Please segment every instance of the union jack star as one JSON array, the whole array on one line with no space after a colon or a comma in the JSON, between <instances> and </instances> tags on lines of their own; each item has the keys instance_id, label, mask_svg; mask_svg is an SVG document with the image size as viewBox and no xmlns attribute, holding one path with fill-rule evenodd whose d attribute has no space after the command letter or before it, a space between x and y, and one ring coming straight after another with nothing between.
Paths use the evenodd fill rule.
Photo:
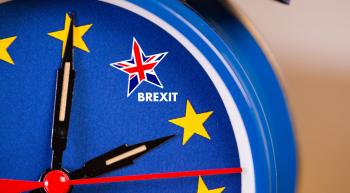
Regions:
<instances>
[{"instance_id":1,"label":"union jack star","mask_svg":"<svg viewBox=\"0 0 350 193\"><path fill-rule=\"evenodd\" d=\"M163 86L157 75L155 71L156 66L162 61L167 54L167 52L151 55L149 56L145 55L143 51L136 38L133 38L133 46L132 50L131 59L110 64L113 67L129 75L128 92L127 96L129 97L136 89L142 82L147 82L158 87L163 88Z\"/></svg>"}]
</instances>

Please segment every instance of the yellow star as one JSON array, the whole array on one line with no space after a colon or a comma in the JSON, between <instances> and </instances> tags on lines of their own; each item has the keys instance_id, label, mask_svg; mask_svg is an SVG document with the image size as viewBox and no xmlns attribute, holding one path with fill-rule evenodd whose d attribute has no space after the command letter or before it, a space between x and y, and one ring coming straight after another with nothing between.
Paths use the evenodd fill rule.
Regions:
<instances>
[{"instance_id":1,"label":"yellow star","mask_svg":"<svg viewBox=\"0 0 350 193\"><path fill-rule=\"evenodd\" d=\"M4 39L0 39L0 60L2 60L11 64L15 64L14 63L12 59L7 50L8 48L13 42L17 37L15 36L13 37L6 38Z\"/></svg>"},{"instance_id":2,"label":"yellow star","mask_svg":"<svg viewBox=\"0 0 350 193\"><path fill-rule=\"evenodd\" d=\"M203 177L199 177L198 188L197 193L222 193L225 189L225 187L217 188L218 189L208 190L208 189L205 183L202 178Z\"/></svg>"},{"instance_id":3,"label":"yellow star","mask_svg":"<svg viewBox=\"0 0 350 193\"><path fill-rule=\"evenodd\" d=\"M74 26L73 27L73 43L75 47L87 52L90 52L88 48L83 39L83 37L87 31L91 28L92 24L87 24L89 25L78 26L80 27ZM69 28L71 21L71 17L67 14L66 13L65 21L65 25L63 30L58 31L49 33L48 35L53 37L63 42L63 48L65 48L67 40L68 32L69 32ZM64 54L64 49L62 49L62 58Z\"/></svg>"},{"instance_id":4,"label":"yellow star","mask_svg":"<svg viewBox=\"0 0 350 193\"><path fill-rule=\"evenodd\" d=\"M213 112L213 111L202 113L197 114L194 109L189 100L188 99L186 106L186 113L184 117L173 119L168 121L174 124L183 128L184 130L183 139L183 143L181 144L185 145L191 137L195 134L199 135L210 140L210 137L203 125L208 118L210 117Z\"/></svg>"}]
</instances>

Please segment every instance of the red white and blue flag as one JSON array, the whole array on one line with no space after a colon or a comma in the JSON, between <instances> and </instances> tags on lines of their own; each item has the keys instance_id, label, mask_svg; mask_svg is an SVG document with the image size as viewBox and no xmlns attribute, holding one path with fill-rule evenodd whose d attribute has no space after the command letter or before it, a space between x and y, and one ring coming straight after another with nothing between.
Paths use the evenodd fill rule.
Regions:
<instances>
[{"instance_id":1,"label":"red white and blue flag","mask_svg":"<svg viewBox=\"0 0 350 193\"><path fill-rule=\"evenodd\" d=\"M123 61L112 63L111 66L129 75L128 92L127 96L130 96L135 90L142 82L147 82L163 89L163 86L157 75L155 71L156 66L158 65L167 54L167 52L146 56L141 47L135 38L133 40L133 45L131 59Z\"/></svg>"}]
</instances>

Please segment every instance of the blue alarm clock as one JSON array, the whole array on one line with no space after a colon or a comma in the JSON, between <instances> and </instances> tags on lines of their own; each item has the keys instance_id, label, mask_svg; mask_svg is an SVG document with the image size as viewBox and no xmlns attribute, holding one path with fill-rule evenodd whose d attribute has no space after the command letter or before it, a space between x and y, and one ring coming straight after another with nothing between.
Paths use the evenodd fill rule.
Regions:
<instances>
[{"instance_id":1,"label":"blue alarm clock","mask_svg":"<svg viewBox=\"0 0 350 193\"><path fill-rule=\"evenodd\" d=\"M82 0L72 1L19 0L15 1L0 1L0 102L0 193L30 193L135 193L291 193L295 191L296 171L296 151L291 123L285 98L273 68L254 39L238 19L218 2L211 2L167 0Z\"/></svg>"}]
</instances>

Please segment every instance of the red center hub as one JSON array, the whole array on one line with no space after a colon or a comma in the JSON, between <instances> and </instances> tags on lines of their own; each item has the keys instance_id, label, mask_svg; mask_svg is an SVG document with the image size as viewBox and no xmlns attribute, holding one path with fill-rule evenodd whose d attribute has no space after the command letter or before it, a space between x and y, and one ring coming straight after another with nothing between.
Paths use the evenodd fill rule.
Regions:
<instances>
[{"instance_id":1,"label":"red center hub","mask_svg":"<svg viewBox=\"0 0 350 193\"><path fill-rule=\"evenodd\" d=\"M47 193L68 193L70 189L70 180L68 176L65 172L59 170L55 170L46 174L46 175L43 181L44 184L44 188Z\"/></svg>"}]
</instances>

